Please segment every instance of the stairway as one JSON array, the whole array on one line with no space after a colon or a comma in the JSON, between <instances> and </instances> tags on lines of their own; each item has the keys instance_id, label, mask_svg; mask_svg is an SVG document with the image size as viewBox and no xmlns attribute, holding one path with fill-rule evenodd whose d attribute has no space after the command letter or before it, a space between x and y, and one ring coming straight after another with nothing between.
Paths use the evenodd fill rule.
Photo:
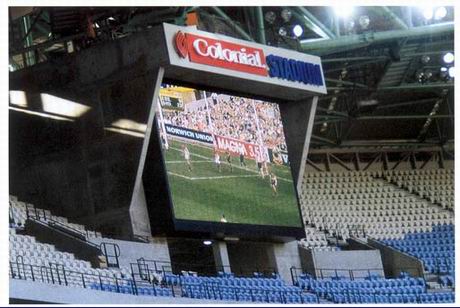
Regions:
<instances>
[{"instance_id":1,"label":"stairway","mask_svg":"<svg viewBox=\"0 0 460 308\"><path fill-rule=\"evenodd\" d=\"M448 210L441 207L439 204L431 202L430 200L421 196L417 193L411 191L406 188L405 186L401 187L395 183L386 179L382 177L375 177L375 180L385 184L385 186L389 186L393 187L394 190L398 191L403 192L407 195L415 198L419 201L425 203L428 207L437 209L439 211L444 211L450 213L450 217L454 215L453 211Z\"/></svg>"},{"instance_id":2,"label":"stairway","mask_svg":"<svg viewBox=\"0 0 460 308\"><path fill-rule=\"evenodd\" d=\"M453 292L453 288L443 286L438 282L439 276L439 275L431 273L432 272L424 272L424 276L426 281L427 287L427 292L430 293L434 293Z\"/></svg>"}]
</instances>

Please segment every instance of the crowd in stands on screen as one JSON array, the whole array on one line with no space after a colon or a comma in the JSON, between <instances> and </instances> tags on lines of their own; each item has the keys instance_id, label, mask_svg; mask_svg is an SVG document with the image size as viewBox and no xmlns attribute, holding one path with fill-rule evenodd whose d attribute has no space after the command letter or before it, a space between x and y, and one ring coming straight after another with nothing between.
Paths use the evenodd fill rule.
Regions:
<instances>
[{"instance_id":1,"label":"crowd in stands on screen","mask_svg":"<svg viewBox=\"0 0 460 308\"><path fill-rule=\"evenodd\" d=\"M214 92L211 96L212 104L208 104L208 109L201 107L193 111L177 110L173 111L163 110L163 115L165 123L186 128L224 136L255 144L260 144L260 137L265 146L274 149L282 151L286 151L286 146L279 108L278 104L264 102L250 99L224 95L214 95Z\"/></svg>"}]
</instances>

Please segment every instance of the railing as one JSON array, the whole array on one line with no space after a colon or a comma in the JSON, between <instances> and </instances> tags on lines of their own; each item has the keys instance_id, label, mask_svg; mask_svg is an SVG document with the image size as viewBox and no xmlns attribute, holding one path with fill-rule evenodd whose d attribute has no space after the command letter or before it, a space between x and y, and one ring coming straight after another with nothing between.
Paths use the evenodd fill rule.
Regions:
<instances>
[{"instance_id":1,"label":"railing","mask_svg":"<svg viewBox=\"0 0 460 308\"><path fill-rule=\"evenodd\" d=\"M388 299L396 294L389 294L387 290L381 290L379 289L367 290L371 293L363 294L361 290L359 294L356 289L352 290L348 289L341 289L339 295L346 296L349 300L353 298L355 303L368 303L366 296L372 296L372 303L383 303L377 299L378 296L386 296ZM291 275L292 281L294 285L299 285L299 281L300 273L305 274L300 268L291 267ZM329 300L334 300L330 294L326 295L325 292L320 292L316 290L310 290L308 291L313 292L319 297L323 297ZM365 278L371 276L371 271L376 269L368 269L366 270L357 270L360 271L368 271L368 276L364 277L358 277L349 272L350 280L354 280L360 278ZM336 272L337 276L327 277L328 278L334 279L341 277L338 275L341 271L356 271L354 270L342 270L338 269L333 271ZM423 287L423 292L422 294L427 292L427 286L426 281L423 277L419 277L423 279L423 285L419 285L419 287ZM422 303L421 294L411 294L416 297L416 303ZM316 279L322 279L327 278L322 276L317 278L316 271L314 274L308 273L306 274ZM404 268L406 269L401 269L400 274L404 273L407 275L409 268ZM401 295L400 293L395 295ZM381 272L383 270L379 269Z\"/></svg>"},{"instance_id":2,"label":"railing","mask_svg":"<svg viewBox=\"0 0 460 308\"><path fill-rule=\"evenodd\" d=\"M363 279L369 277L373 275L378 275L385 279L384 274L383 268L376 268L356 269L324 268L314 268L312 273L306 273L316 279L323 279L328 278L337 279L341 277L352 280L359 279ZM296 285L298 278L301 274L306 274L303 269L295 267L290 267L292 283Z\"/></svg>"},{"instance_id":3,"label":"railing","mask_svg":"<svg viewBox=\"0 0 460 308\"><path fill-rule=\"evenodd\" d=\"M85 240L90 237L100 237L96 231L90 230L85 229L85 233L72 227L67 224L58 221L53 219L52 215L48 214L46 210L37 208L33 206L26 204L26 213L27 219L31 219L47 223L50 227L56 227L60 230Z\"/></svg>"},{"instance_id":4,"label":"railing","mask_svg":"<svg viewBox=\"0 0 460 308\"><path fill-rule=\"evenodd\" d=\"M119 262L119 257L121 253L119 245L113 243L103 242L102 242L99 247L99 248L104 256L105 256L108 268L109 267L113 267L118 268L120 267Z\"/></svg>"},{"instance_id":5,"label":"railing","mask_svg":"<svg viewBox=\"0 0 460 308\"><path fill-rule=\"evenodd\" d=\"M86 230L86 234L66 224L60 222L53 219L51 215L47 214L47 210L39 209L26 205L26 214L27 218L47 225L48 226L80 240L84 241L88 245L100 251L100 254L104 255L106 262L108 268L112 267L119 268L119 257L121 253L120 248L117 244L105 242L100 243L99 245L88 240L89 236L92 232L97 236L96 231L92 231Z\"/></svg>"},{"instance_id":6,"label":"railing","mask_svg":"<svg viewBox=\"0 0 460 308\"><path fill-rule=\"evenodd\" d=\"M230 290L236 301L246 301L246 294L249 293L249 296L252 302L274 302L286 304L289 303L288 298L288 294L295 294L300 297L301 304L310 303L305 301L303 295L308 294L313 295L313 293L305 293L300 290L298 292L274 290L266 290L258 288L250 287L226 286L202 282L204 283L193 283L181 284L182 293L184 297L188 297L193 296L191 289L194 287L198 288L198 291L204 292L204 299L217 299L224 300L224 294L229 293L225 290ZM314 293L316 302L319 303L319 297ZM274 297L276 301L273 301Z\"/></svg>"},{"instance_id":7,"label":"railing","mask_svg":"<svg viewBox=\"0 0 460 308\"><path fill-rule=\"evenodd\" d=\"M63 264L55 263L50 262L48 266L33 265L24 263L22 257L18 256L16 262L9 261L10 269L10 277L14 279L29 280L59 285L79 287L93 289L138 295L141 288L146 289L152 289L152 294L156 295L160 287L154 284L148 284L143 281L136 281L130 277L124 277L97 275L67 269ZM171 288L173 295L174 290Z\"/></svg>"},{"instance_id":8,"label":"railing","mask_svg":"<svg viewBox=\"0 0 460 308\"><path fill-rule=\"evenodd\" d=\"M334 302L338 302L339 296L347 297L348 301L343 301L346 303L401 303L407 303L402 300L400 301L394 301L391 299L397 296L402 298L402 294L390 294L378 291L374 291L373 293L363 294L355 292L357 291L346 290L342 290L340 294L331 295L325 297L329 300L331 300ZM411 294L415 299L415 303L425 303L422 299L421 294ZM379 299L383 297L385 300L384 302ZM372 297L369 302L368 297Z\"/></svg>"},{"instance_id":9,"label":"railing","mask_svg":"<svg viewBox=\"0 0 460 308\"><path fill-rule=\"evenodd\" d=\"M139 258L136 263L131 263L130 266L132 271L138 273L142 276L146 276L150 277L148 273L153 271L155 272L180 274L183 272L195 272L196 269L202 269L196 272L197 275L204 276L211 274L218 274L219 272L226 273L231 273L236 277L254 277L254 275L260 275L260 277L265 277L270 278L274 277L277 273L275 268L261 268L257 267L253 268L243 268L241 267L237 268L229 266L215 266L207 265L207 266L198 264L174 262L158 260L150 260L143 258Z\"/></svg>"},{"instance_id":10,"label":"railing","mask_svg":"<svg viewBox=\"0 0 460 308\"><path fill-rule=\"evenodd\" d=\"M312 269L312 273L305 273L302 268L291 267L290 270L292 282L295 286L297 283L299 278L302 274L306 274L311 276L316 279L323 279L327 278L336 279L343 277L350 280L363 279L377 275L385 279L383 268L352 269L344 269L336 268L338 269L320 268ZM400 275L403 273L409 273L414 270L419 271L419 269L415 267L402 267L398 269Z\"/></svg>"},{"instance_id":11,"label":"railing","mask_svg":"<svg viewBox=\"0 0 460 308\"><path fill-rule=\"evenodd\" d=\"M160 284L153 281L147 281L139 277L137 273L132 273L130 277L121 277L105 275L96 275L67 269L63 264L57 263L51 263L47 266L43 265L24 264L22 256L18 256L16 262L9 261L10 270L9 275L12 279L29 280L57 285L79 287L89 289L108 291L136 295L140 295L145 294L145 290L150 290L149 294L155 296L165 296L165 291L169 290L166 296L170 296L174 297L179 296L183 297L222 300L228 295L228 289L232 292L236 301L243 301L247 300L245 294L249 293L251 301L288 303L288 294L293 295L294 291L265 290L252 287L245 287L225 286L208 283L185 283L179 282L178 287L181 293L179 295L173 285L166 285L164 282ZM192 291L192 287L197 287L200 291L204 291L204 296L196 296ZM299 290L296 295L300 296L301 303L305 303L303 296L305 293ZM317 302L319 302L317 295L316 297Z\"/></svg>"}]
</instances>

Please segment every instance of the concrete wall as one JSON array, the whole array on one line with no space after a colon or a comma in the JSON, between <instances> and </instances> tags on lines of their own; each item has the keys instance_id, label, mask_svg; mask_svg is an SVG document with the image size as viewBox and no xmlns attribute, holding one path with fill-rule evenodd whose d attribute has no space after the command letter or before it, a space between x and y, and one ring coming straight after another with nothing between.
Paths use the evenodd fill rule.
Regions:
<instances>
[{"instance_id":1,"label":"concrete wall","mask_svg":"<svg viewBox=\"0 0 460 308\"><path fill-rule=\"evenodd\" d=\"M227 247L231 268L234 273L244 272L249 273L253 271L258 271L263 272L270 271L276 271L286 283L292 283L290 267L301 268L301 262L298 246L296 240L284 243L263 243L249 242L227 243Z\"/></svg>"},{"instance_id":2,"label":"concrete wall","mask_svg":"<svg viewBox=\"0 0 460 308\"><path fill-rule=\"evenodd\" d=\"M400 272L403 271L410 273L413 276L419 277L423 277L424 272L423 263L418 259L414 257L401 252L388 246L382 244L376 241L369 239L368 244L373 247L380 250L385 271L386 276L391 277L395 277L399 276Z\"/></svg>"},{"instance_id":3,"label":"concrete wall","mask_svg":"<svg viewBox=\"0 0 460 308\"><path fill-rule=\"evenodd\" d=\"M291 271L291 267L300 268L301 264L300 256L297 241L292 241L284 243L277 243L273 244L273 252L276 268L282 279L288 283L292 283Z\"/></svg>"},{"instance_id":4,"label":"concrete wall","mask_svg":"<svg viewBox=\"0 0 460 308\"><path fill-rule=\"evenodd\" d=\"M338 275L353 278L364 278L370 273L384 275L383 265L379 250L354 250L352 251L313 251L313 255L316 273L317 277L328 277Z\"/></svg>"},{"instance_id":5,"label":"concrete wall","mask_svg":"<svg viewBox=\"0 0 460 308\"><path fill-rule=\"evenodd\" d=\"M53 88L53 84L45 85L40 83L40 78L24 79L16 80L11 89L25 92L29 110L47 115L45 103L41 94L47 93L54 96L63 106L79 104L87 108L86 112L67 121L59 120L50 117L36 116L10 109L9 119L10 137L10 193L18 196L20 200L32 203L38 207L52 210L55 214L63 216L109 235L115 234L129 237L132 233L129 210L143 143L142 132L135 135L109 130L120 121L142 125L146 125L153 94L155 72L144 72L144 76L131 79L122 79L95 87ZM142 72L142 65L136 69Z\"/></svg>"},{"instance_id":6,"label":"concrete wall","mask_svg":"<svg viewBox=\"0 0 460 308\"><path fill-rule=\"evenodd\" d=\"M214 260L214 262L218 271L222 271L227 273L231 273L232 271L226 242L222 241L217 241L212 244L213 248Z\"/></svg>"},{"instance_id":7,"label":"concrete wall","mask_svg":"<svg viewBox=\"0 0 460 308\"><path fill-rule=\"evenodd\" d=\"M145 195L143 182L141 182L137 191L135 191L131 205L129 211L132 223L133 234L143 236L152 236L150 222L147 218L149 217L148 208Z\"/></svg>"},{"instance_id":8,"label":"concrete wall","mask_svg":"<svg viewBox=\"0 0 460 308\"><path fill-rule=\"evenodd\" d=\"M295 185L299 190L302 180L307 156L308 152L317 103L317 98L313 98L302 103L296 102L284 102L279 105L286 139L286 143L288 148L290 164Z\"/></svg>"},{"instance_id":9,"label":"concrete wall","mask_svg":"<svg viewBox=\"0 0 460 308\"><path fill-rule=\"evenodd\" d=\"M117 240L105 238L101 238L91 239L93 243L99 244L103 242L113 243L117 244L120 248L121 254L119 258L120 265L126 267L130 268L130 263L136 263L137 259L142 258L149 260L163 261L170 262L170 258L167 241L165 238L156 237L153 238L151 243L142 243L129 241Z\"/></svg>"},{"instance_id":10,"label":"concrete wall","mask_svg":"<svg viewBox=\"0 0 460 308\"><path fill-rule=\"evenodd\" d=\"M227 249L229 256L230 264L233 272L238 273L251 274L255 271L266 271L270 270L272 271L276 270L276 265L272 250L272 243L250 242L241 241L236 243L230 242L227 243Z\"/></svg>"},{"instance_id":11,"label":"concrete wall","mask_svg":"<svg viewBox=\"0 0 460 308\"><path fill-rule=\"evenodd\" d=\"M178 297L166 297L140 296L93 290L80 288L69 287L15 279L9 279L9 293L10 303L25 303L23 302L35 303L39 302L44 303L75 304L108 304L112 305L125 304L144 304L179 305L192 304L196 305L211 304L235 304L237 302L202 300Z\"/></svg>"},{"instance_id":12,"label":"concrete wall","mask_svg":"<svg viewBox=\"0 0 460 308\"><path fill-rule=\"evenodd\" d=\"M315 265L314 261L313 252L311 249L307 249L302 247L299 247L299 252L301 260L301 270L306 273L308 273L314 275L315 273ZM300 274L298 270L297 272L299 274Z\"/></svg>"}]
</instances>

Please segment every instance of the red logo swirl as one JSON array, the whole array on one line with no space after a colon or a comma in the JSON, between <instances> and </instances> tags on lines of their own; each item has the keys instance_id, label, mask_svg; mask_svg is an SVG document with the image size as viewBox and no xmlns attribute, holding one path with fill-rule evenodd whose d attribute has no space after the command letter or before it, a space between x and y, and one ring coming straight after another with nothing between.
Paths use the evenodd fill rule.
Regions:
<instances>
[{"instance_id":1,"label":"red logo swirl","mask_svg":"<svg viewBox=\"0 0 460 308\"><path fill-rule=\"evenodd\" d=\"M188 49L187 38L185 34L183 32L179 31L178 31L175 36L175 44L176 50L180 57L185 58L187 57L188 53Z\"/></svg>"}]
</instances>

